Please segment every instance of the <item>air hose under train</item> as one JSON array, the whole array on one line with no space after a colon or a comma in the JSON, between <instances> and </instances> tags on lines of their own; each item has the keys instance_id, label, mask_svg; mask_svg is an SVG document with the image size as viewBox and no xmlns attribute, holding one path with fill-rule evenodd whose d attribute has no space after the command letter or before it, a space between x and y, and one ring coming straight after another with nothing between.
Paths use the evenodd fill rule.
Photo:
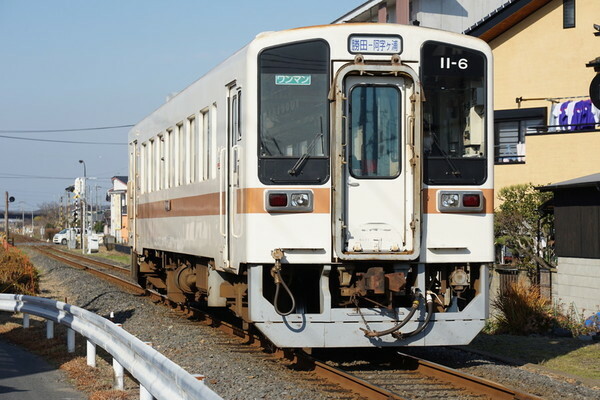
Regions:
<instances>
[{"instance_id":1,"label":"air hose under train","mask_svg":"<svg viewBox=\"0 0 600 400\"><path fill-rule=\"evenodd\" d=\"M393 333L401 328L408 323L415 313L419 306L422 298L423 297L420 290L416 289L413 299L413 301L410 312L406 316L402 321L390 328L386 330L382 331L374 331L362 328L360 328L365 334L366 337L378 337Z\"/></svg>"},{"instance_id":2,"label":"air hose under train","mask_svg":"<svg viewBox=\"0 0 600 400\"><path fill-rule=\"evenodd\" d=\"M400 328L407 324L414 315L416 311L419 307L423 296L420 290L416 289L412 305L410 311L403 320L391 328L383 331L372 331L361 328L366 337L379 337L390 334L397 339L404 339L418 334L423 331L430 321L433 313L433 297L430 291L427 291L426 300L426 318L423 324L413 331L412 332L404 333L398 332Z\"/></svg>"},{"instance_id":3,"label":"air hose under train","mask_svg":"<svg viewBox=\"0 0 600 400\"><path fill-rule=\"evenodd\" d=\"M426 316L424 323L412 332L405 333L397 332L392 333L392 336L399 340L414 336L418 334L424 330L428 325L430 321L433 314L433 307L434 303L433 301L433 297L430 291L427 291Z\"/></svg>"},{"instance_id":4,"label":"air hose under train","mask_svg":"<svg viewBox=\"0 0 600 400\"><path fill-rule=\"evenodd\" d=\"M275 259L275 265L272 267L271 272L276 288L273 302L275 311L281 316L285 316L290 315L294 311L295 307L295 300L293 295L290 289L283 279L281 275L281 260L284 255L283 250L280 249L276 249L271 252L272 257ZM280 289L282 285L288 294L292 304L289 310L283 313L279 308L278 301L279 299Z\"/></svg>"}]
</instances>

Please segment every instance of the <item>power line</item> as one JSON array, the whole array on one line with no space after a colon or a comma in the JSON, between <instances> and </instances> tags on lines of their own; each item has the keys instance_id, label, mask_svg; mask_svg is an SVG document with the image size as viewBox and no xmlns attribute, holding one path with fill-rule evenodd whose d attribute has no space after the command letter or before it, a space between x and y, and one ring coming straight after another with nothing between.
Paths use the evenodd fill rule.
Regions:
<instances>
[{"instance_id":1,"label":"power line","mask_svg":"<svg viewBox=\"0 0 600 400\"><path fill-rule=\"evenodd\" d=\"M45 176L33 175L11 174L0 174L0 179L36 179L59 180L74 180L74 177L67 177ZM111 181L111 178L104 177L95 177L94 180L99 181ZM89 179L92 177L88 178Z\"/></svg>"},{"instance_id":2,"label":"power line","mask_svg":"<svg viewBox=\"0 0 600 400\"><path fill-rule=\"evenodd\" d=\"M33 141L40 142L62 143L75 144L80 144L103 145L126 145L126 143L112 142L96 142L76 141L58 140L44 139L28 138L18 137L14 136L0 135L0 138L3 138L17 140Z\"/></svg>"},{"instance_id":3,"label":"power line","mask_svg":"<svg viewBox=\"0 0 600 400\"><path fill-rule=\"evenodd\" d=\"M66 132L89 131L102 130L122 128L129 128L135 126L131 124L123 125L108 126L98 127L76 128L54 129L27 130L0 130L0 133L53 133Z\"/></svg>"}]
</instances>

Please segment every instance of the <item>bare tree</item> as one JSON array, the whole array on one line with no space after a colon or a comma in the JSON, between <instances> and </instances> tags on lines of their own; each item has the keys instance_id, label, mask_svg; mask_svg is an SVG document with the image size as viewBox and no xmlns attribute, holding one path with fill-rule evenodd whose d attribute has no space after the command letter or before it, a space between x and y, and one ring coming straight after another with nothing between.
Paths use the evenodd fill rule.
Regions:
<instances>
[{"instance_id":1,"label":"bare tree","mask_svg":"<svg viewBox=\"0 0 600 400\"><path fill-rule=\"evenodd\" d=\"M63 213L61 213L61 207L60 203L56 202L48 202L40 204L40 214L41 214L38 218L39 222L46 228L62 228L66 226L65 219Z\"/></svg>"}]
</instances>

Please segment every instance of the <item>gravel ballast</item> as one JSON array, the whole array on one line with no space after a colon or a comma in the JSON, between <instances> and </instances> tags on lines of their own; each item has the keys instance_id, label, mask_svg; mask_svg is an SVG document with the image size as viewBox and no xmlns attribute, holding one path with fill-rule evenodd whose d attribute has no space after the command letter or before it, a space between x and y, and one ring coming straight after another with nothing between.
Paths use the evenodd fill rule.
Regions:
<instances>
[{"instance_id":1,"label":"gravel ballast","mask_svg":"<svg viewBox=\"0 0 600 400\"><path fill-rule=\"evenodd\" d=\"M204 324L188 320L169 308L153 304L148 298L135 295L114 286L86 272L74 269L26 248L27 253L42 275L42 296L68 302L108 318L113 313L115 322L123 324L123 328L144 341L150 341L156 349L191 373L205 375L207 385L224 399L353 399L358 397L338 386L328 383L311 372L298 371L276 358ZM410 352L426 359L466 371L472 374L549 399L583 399L600 398L600 389L595 390L580 383L536 373L522 367L509 366L475 354L448 348L412 349Z\"/></svg>"}]
</instances>

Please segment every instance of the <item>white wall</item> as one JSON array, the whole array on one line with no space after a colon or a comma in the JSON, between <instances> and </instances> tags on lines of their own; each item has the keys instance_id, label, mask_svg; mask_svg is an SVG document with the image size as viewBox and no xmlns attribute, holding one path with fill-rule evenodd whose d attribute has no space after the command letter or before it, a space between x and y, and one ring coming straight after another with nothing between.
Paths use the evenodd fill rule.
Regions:
<instances>
[{"instance_id":1,"label":"white wall","mask_svg":"<svg viewBox=\"0 0 600 400\"><path fill-rule=\"evenodd\" d=\"M553 301L562 303L568 308L572 302L575 306L578 314L584 313L586 317L600 310L600 259L567 258L559 257L558 262L557 273L553 275L552 290Z\"/></svg>"},{"instance_id":2,"label":"white wall","mask_svg":"<svg viewBox=\"0 0 600 400\"><path fill-rule=\"evenodd\" d=\"M499 8L504 4L510 2L509 0L409 0L410 8L409 24L417 20L421 26L446 30L459 33L463 32ZM338 19L333 23L350 22L377 22L378 18L379 1L367 1L360 6ZM386 0L387 8L388 22L392 23L396 22L395 14L396 0Z\"/></svg>"},{"instance_id":3,"label":"white wall","mask_svg":"<svg viewBox=\"0 0 600 400\"><path fill-rule=\"evenodd\" d=\"M503 5L508 0L413 0L411 20L418 20L421 26L436 28L461 33Z\"/></svg>"}]
</instances>

